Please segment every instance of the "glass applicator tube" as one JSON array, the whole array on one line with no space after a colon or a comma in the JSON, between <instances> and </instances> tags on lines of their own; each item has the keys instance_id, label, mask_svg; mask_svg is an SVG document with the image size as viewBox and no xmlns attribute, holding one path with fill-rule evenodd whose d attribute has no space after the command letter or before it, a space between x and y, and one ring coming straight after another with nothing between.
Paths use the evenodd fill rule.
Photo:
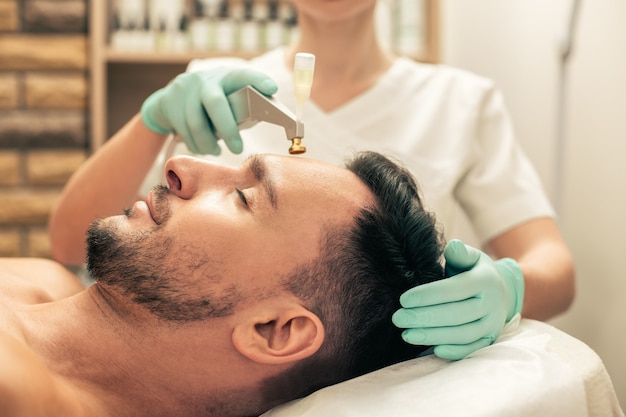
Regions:
<instances>
[{"instance_id":1,"label":"glass applicator tube","mask_svg":"<svg viewBox=\"0 0 626 417\"><path fill-rule=\"evenodd\" d=\"M293 141L294 152L290 148L290 153L301 153L306 149L301 144L301 140L304 135L304 127L302 115L304 103L308 100L310 96L314 73L315 59L315 55L308 53L297 53L294 62L294 93L296 100L297 137ZM300 146L302 148L301 152L297 152Z\"/></svg>"}]
</instances>

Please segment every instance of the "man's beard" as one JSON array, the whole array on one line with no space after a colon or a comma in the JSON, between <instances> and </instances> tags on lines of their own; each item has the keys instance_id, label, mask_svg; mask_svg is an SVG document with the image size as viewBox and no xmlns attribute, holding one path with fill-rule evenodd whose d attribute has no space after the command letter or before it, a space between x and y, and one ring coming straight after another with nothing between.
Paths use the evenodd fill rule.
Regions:
<instances>
[{"instance_id":1,"label":"man's beard","mask_svg":"<svg viewBox=\"0 0 626 417\"><path fill-rule=\"evenodd\" d=\"M120 228L116 226L115 218L97 219L89 228L87 234L87 268L97 285L102 285L116 290L132 300L163 320L182 322L200 321L207 318L224 317L232 314L236 303L242 298L236 288L230 287L216 295L210 289L210 282L220 282L219 267L205 255L198 255L193 259L175 251L173 239L160 233L161 227L157 226L149 232L121 233ZM203 273L202 279L197 279L197 273ZM127 215L133 213L127 210Z\"/></svg>"}]
</instances>

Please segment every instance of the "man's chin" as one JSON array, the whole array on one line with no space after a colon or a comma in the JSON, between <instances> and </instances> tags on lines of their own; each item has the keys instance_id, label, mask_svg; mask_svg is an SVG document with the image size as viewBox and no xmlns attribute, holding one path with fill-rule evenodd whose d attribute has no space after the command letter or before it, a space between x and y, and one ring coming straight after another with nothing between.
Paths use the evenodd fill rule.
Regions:
<instances>
[{"instance_id":1,"label":"man's chin","mask_svg":"<svg viewBox=\"0 0 626 417\"><path fill-rule=\"evenodd\" d=\"M99 219L95 220L87 230L87 268L92 277L102 277L107 269L109 269L108 265L112 264L118 258L119 254L120 239L117 235L113 220L110 216L109 218Z\"/></svg>"}]
</instances>

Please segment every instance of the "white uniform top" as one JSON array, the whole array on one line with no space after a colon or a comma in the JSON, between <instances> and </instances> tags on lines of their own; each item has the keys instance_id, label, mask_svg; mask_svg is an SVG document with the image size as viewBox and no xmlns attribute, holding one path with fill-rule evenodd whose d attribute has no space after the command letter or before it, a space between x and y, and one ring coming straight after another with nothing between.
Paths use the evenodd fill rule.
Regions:
<instances>
[{"instance_id":1,"label":"white uniform top","mask_svg":"<svg viewBox=\"0 0 626 417\"><path fill-rule=\"evenodd\" d=\"M418 181L427 205L434 210L448 239L457 237L474 244L480 244L516 225L530 219L555 215L535 170L516 141L502 97L492 81L465 71L444 66L419 63L407 58L398 58L384 76L370 89L333 111L325 112L308 99L303 110L305 156L341 165L345 159L360 150L372 150L394 158L410 169ZM275 97L295 112L292 71L285 67L284 48L278 48L249 61L233 58L194 60L189 64L188 72L220 66L249 66L265 73L275 80L279 88ZM234 156L220 140L223 151L220 157L206 156L227 163L240 164L249 154L272 153L286 155L290 144L283 128L267 123L260 123L241 132L244 143L244 153ZM175 154L189 153L184 145L178 144ZM163 165L148 181L153 184ZM467 219L472 223L473 230L467 226Z\"/></svg>"}]
</instances>

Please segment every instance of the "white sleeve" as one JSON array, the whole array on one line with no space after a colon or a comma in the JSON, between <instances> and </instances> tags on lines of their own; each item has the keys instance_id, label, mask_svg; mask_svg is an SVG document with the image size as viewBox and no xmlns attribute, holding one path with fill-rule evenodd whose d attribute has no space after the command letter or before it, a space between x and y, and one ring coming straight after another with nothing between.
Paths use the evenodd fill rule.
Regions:
<instances>
[{"instance_id":1,"label":"white sleeve","mask_svg":"<svg viewBox=\"0 0 626 417\"><path fill-rule=\"evenodd\" d=\"M470 154L471 161L469 167L454 192L473 225L480 240L484 242L520 223L534 218L555 216L536 171L515 138L510 119L499 91L492 87L486 91L478 111L478 119L475 138Z\"/></svg>"}]
</instances>

